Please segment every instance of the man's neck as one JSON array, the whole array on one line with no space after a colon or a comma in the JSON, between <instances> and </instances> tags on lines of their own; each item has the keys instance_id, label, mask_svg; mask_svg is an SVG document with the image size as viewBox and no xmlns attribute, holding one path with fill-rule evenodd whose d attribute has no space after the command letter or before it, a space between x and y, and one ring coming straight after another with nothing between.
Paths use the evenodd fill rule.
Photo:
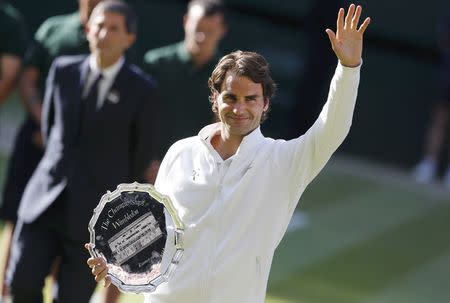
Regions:
<instances>
[{"instance_id":1,"label":"man's neck","mask_svg":"<svg viewBox=\"0 0 450 303\"><path fill-rule=\"evenodd\" d=\"M211 144L215 150L216 150L223 160L225 160L233 156L237 151L243 139L243 136L232 136L228 133L222 129L219 133L217 133L213 136L211 140Z\"/></svg>"},{"instance_id":2,"label":"man's neck","mask_svg":"<svg viewBox=\"0 0 450 303\"><path fill-rule=\"evenodd\" d=\"M112 66L113 65L119 61L119 60L122 56L106 58L99 55L94 54L94 57L97 64L97 67L100 69L105 69Z\"/></svg>"}]
</instances>

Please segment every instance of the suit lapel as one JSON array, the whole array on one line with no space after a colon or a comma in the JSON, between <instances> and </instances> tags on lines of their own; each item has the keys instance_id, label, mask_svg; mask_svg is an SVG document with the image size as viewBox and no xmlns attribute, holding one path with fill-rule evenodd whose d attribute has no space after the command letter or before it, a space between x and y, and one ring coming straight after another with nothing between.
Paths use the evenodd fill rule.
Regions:
<instances>
[{"instance_id":1,"label":"suit lapel","mask_svg":"<svg viewBox=\"0 0 450 303\"><path fill-rule=\"evenodd\" d=\"M76 86L77 89L73 92L73 96L71 97L73 104L73 110L71 111L73 114L74 135L75 141L78 142L81 133L82 113L83 106L84 106L82 98L82 94L84 87L85 83L86 83L89 71L89 56L87 56L81 63L78 68L78 82Z\"/></svg>"},{"instance_id":2,"label":"suit lapel","mask_svg":"<svg viewBox=\"0 0 450 303\"><path fill-rule=\"evenodd\" d=\"M89 56L87 56L81 64L79 68L79 74L80 76L78 86L79 84L79 89L78 91L80 95L80 98L77 98L81 100L81 96L84 88L85 83L86 83L89 71Z\"/></svg>"},{"instance_id":3,"label":"suit lapel","mask_svg":"<svg viewBox=\"0 0 450 303\"><path fill-rule=\"evenodd\" d=\"M123 89L127 84L128 83L127 78L127 62L124 62L124 63L117 74L111 86L107 92L105 96L105 100L103 102L103 107L108 106L108 102L109 103L113 106L121 101L121 99L124 100L122 97Z\"/></svg>"}]
</instances>

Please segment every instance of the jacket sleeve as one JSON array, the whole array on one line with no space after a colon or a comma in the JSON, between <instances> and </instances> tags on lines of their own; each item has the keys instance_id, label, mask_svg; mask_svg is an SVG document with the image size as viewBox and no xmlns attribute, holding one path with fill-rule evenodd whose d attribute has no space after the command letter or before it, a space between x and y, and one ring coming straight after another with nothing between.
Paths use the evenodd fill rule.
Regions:
<instances>
[{"instance_id":1,"label":"jacket sleeve","mask_svg":"<svg viewBox=\"0 0 450 303\"><path fill-rule=\"evenodd\" d=\"M132 132L134 149L133 147L132 173L134 180L137 180L141 182L146 182L145 174L152 160L158 161L160 160L157 154L157 148L159 145L159 137L160 131L158 128L158 120L159 112L158 107L159 99L154 85L147 87L147 88L141 98L135 118L134 126Z\"/></svg>"},{"instance_id":2,"label":"jacket sleeve","mask_svg":"<svg viewBox=\"0 0 450 303\"><path fill-rule=\"evenodd\" d=\"M355 68L344 67L339 63L331 82L327 101L322 110L319 116L311 128L301 137L280 144L280 157L277 158L282 170L288 172L289 178L289 188L291 195L292 203L296 203L304 189L321 170L346 137L350 129L352 122L353 113L356 101L360 74L360 66Z\"/></svg>"},{"instance_id":3,"label":"jacket sleeve","mask_svg":"<svg viewBox=\"0 0 450 303\"><path fill-rule=\"evenodd\" d=\"M57 61L55 60L52 65L46 80L46 84L44 97L43 101L41 121L41 129L44 145L46 145L52 127L54 123L55 108L54 105L54 92L56 85L56 77Z\"/></svg>"}]
</instances>

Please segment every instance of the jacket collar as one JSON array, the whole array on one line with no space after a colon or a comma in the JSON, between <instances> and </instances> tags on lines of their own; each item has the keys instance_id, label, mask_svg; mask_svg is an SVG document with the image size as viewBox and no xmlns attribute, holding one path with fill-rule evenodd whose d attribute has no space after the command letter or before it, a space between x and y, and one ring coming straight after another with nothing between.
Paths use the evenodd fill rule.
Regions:
<instances>
[{"instance_id":1,"label":"jacket collar","mask_svg":"<svg viewBox=\"0 0 450 303\"><path fill-rule=\"evenodd\" d=\"M89 67L90 71L96 74L102 73L103 77L104 77L111 80L114 79L121 68L125 61L124 56L121 56L115 63L110 66L106 68L100 68L97 63L95 57L91 54L88 59L89 63Z\"/></svg>"},{"instance_id":2,"label":"jacket collar","mask_svg":"<svg viewBox=\"0 0 450 303\"><path fill-rule=\"evenodd\" d=\"M244 137L236 153L233 157L249 156L256 153L260 145L264 141L264 137L261 132L260 127L258 127L249 134ZM210 142L211 138L216 134L220 132L221 126L221 122L216 123L212 124L206 126L200 131L198 135L202 140L209 148L214 150Z\"/></svg>"},{"instance_id":3,"label":"jacket collar","mask_svg":"<svg viewBox=\"0 0 450 303\"><path fill-rule=\"evenodd\" d=\"M84 85L86 82L88 76L89 70L89 56L86 56L80 66L80 80L79 84L80 90L80 96L83 89Z\"/></svg>"}]
</instances>

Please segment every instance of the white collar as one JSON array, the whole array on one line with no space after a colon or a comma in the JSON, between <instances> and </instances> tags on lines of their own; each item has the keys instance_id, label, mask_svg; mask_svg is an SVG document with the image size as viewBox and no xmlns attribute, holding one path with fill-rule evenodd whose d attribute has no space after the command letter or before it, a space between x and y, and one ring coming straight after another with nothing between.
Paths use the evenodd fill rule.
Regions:
<instances>
[{"instance_id":1,"label":"white collar","mask_svg":"<svg viewBox=\"0 0 450 303\"><path fill-rule=\"evenodd\" d=\"M113 79L117 74L124 63L125 61L124 56L121 56L115 63L110 66L106 68L101 69L98 65L95 56L91 54L89 58L89 67L91 71L95 74L103 73L102 74L103 77L109 79Z\"/></svg>"},{"instance_id":2,"label":"white collar","mask_svg":"<svg viewBox=\"0 0 450 303\"><path fill-rule=\"evenodd\" d=\"M248 154L256 151L256 149L264 139L264 137L261 132L259 125L257 128L250 133L244 137L235 155L239 155L239 156ZM201 129L198 135L203 141L208 143L208 145L212 147L211 142L211 138L216 134L220 133L221 127L221 122L208 125Z\"/></svg>"}]
</instances>

